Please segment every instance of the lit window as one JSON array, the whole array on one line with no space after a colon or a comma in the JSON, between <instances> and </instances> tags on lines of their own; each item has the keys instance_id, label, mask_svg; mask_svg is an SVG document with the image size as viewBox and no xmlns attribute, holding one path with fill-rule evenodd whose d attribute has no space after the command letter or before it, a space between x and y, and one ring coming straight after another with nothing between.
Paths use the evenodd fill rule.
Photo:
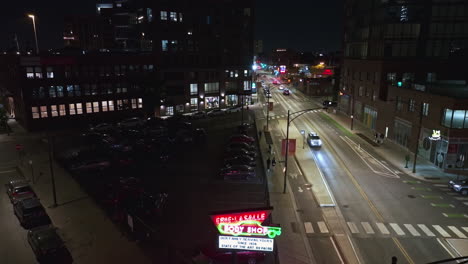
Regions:
<instances>
[{"instance_id":1,"label":"lit window","mask_svg":"<svg viewBox=\"0 0 468 264\"><path fill-rule=\"evenodd\" d=\"M245 81L243 82L244 86L244 90L251 90L251 86L250 81Z\"/></svg>"},{"instance_id":2,"label":"lit window","mask_svg":"<svg viewBox=\"0 0 468 264\"><path fill-rule=\"evenodd\" d=\"M33 79L34 77L34 72L33 67L27 67L26 70L26 77L29 79Z\"/></svg>"},{"instance_id":3,"label":"lit window","mask_svg":"<svg viewBox=\"0 0 468 264\"><path fill-rule=\"evenodd\" d=\"M59 107L59 115L61 116L65 116L66 114L66 109L65 104L60 104Z\"/></svg>"},{"instance_id":4,"label":"lit window","mask_svg":"<svg viewBox=\"0 0 468 264\"><path fill-rule=\"evenodd\" d=\"M116 104L117 102L117 110L123 110L123 104L122 100L117 100Z\"/></svg>"},{"instance_id":5,"label":"lit window","mask_svg":"<svg viewBox=\"0 0 468 264\"><path fill-rule=\"evenodd\" d=\"M47 118L48 116L47 106L41 106L40 109L41 118Z\"/></svg>"},{"instance_id":6,"label":"lit window","mask_svg":"<svg viewBox=\"0 0 468 264\"><path fill-rule=\"evenodd\" d=\"M166 109L166 115L170 115L170 116L174 115L174 107L172 106L168 107Z\"/></svg>"},{"instance_id":7,"label":"lit window","mask_svg":"<svg viewBox=\"0 0 468 264\"><path fill-rule=\"evenodd\" d=\"M113 101L108 101L108 107L109 111L114 111L114 105Z\"/></svg>"},{"instance_id":8,"label":"lit window","mask_svg":"<svg viewBox=\"0 0 468 264\"><path fill-rule=\"evenodd\" d=\"M69 114L72 115L76 115L76 113L75 104L69 104Z\"/></svg>"},{"instance_id":9,"label":"lit window","mask_svg":"<svg viewBox=\"0 0 468 264\"><path fill-rule=\"evenodd\" d=\"M152 8L151 10L151 8L147 8L147 16L148 22L152 22L153 18Z\"/></svg>"},{"instance_id":10,"label":"lit window","mask_svg":"<svg viewBox=\"0 0 468 264\"><path fill-rule=\"evenodd\" d=\"M42 71L41 67L35 67L35 78L40 78L44 77L42 75Z\"/></svg>"},{"instance_id":11,"label":"lit window","mask_svg":"<svg viewBox=\"0 0 468 264\"><path fill-rule=\"evenodd\" d=\"M56 86L57 96L58 97L63 97L64 95L63 90L63 86Z\"/></svg>"},{"instance_id":12,"label":"lit window","mask_svg":"<svg viewBox=\"0 0 468 264\"><path fill-rule=\"evenodd\" d=\"M190 101L191 110L194 111L198 110L198 98L191 98Z\"/></svg>"},{"instance_id":13,"label":"lit window","mask_svg":"<svg viewBox=\"0 0 468 264\"><path fill-rule=\"evenodd\" d=\"M93 102L93 112L95 113L99 112L99 102Z\"/></svg>"},{"instance_id":14,"label":"lit window","mask_svg":"<svg viewBox=\"0 0 468 264\"><path fill-rule=\"evenodd\" d=\"M107 112L108 110L107 101L102 101L101 104L102 108L102 112Z\"/></svg>"},{"instance_id":15,"label":"lit window","mask_svg":"<svg viewBox=\"0 0 468 264\"><path fill-rule=\"evenodd\" d=\"M244 70L244 77L247 77L248 75L248 70Z\"/></svg>"},{"instance_id":16,"label":"lit window","mask_svg":"<svg viewBox=\"0 0 468 264\"><path fill-rule=\"evenodd\" d=\"M219 83L217 82L213 83L205 83L204 88L205 93L215 93L219 92Z\"/></svg>"},{"instance_id":17,"label":"lit window","mask_svg":"<svg viewBox=\"0 0 468 264\"><path fill-rule=\"evenodd\" d=\"M174 22L177 22L177 13L175 12L170 12L170 20Z\"/></svg>"},{"instance_id":18,"label":"lit window","mask_svg":"<svg viewBox=\"0 0 468 264\"><path fill-rule=\"evenodd\" d=\"M131 105L132 109L136 109L137 107L137 103L136 99L131 99Z\"/></svg>"},{"instance_id":19,"label":"lit window","mask_svg":"<svg viewBox=\"0 0 468 264\"><path fill-rule=\"evenodd\" d=\"M179 22L182 22L183 20L183 14L181 13L179 13Z\"/></svg>"},{"instance_id":20,"label":"lit window","mask_svg":"<svg viewBox=\"0 0 468 264\"><path fill-rule=\"evenodd\" d=\"M92 104L89 102L87 102L86 105L86 113L92 113Z\"/></svg>"},{"instance_id":21,"label":"lit window","mask_svg":"<svg viewBox=\"0 0 468 264\"><path fill-rule=\"evenodd\" d=\"M230 71L230 76L231 78L234 77L234 71Z\"/></svg>"},{"instance_id":22,"label":"lit window","mask_svg":"<svg viewBox=\"0 0 468 264\"><path fill-rule=\"evenodd\" d=\"M57 96L55 87L54 86L50 86L49 89L49 97L51 98L55 98Z\"/></svg>"},{"instance_id":23,"label":"lit window","mask_svg":"<svg viewBox=\"0 0 468 264\"><path fill-rule=\"evenodd\" d=\"M38 119L40 117L39 114L39 108L37 107L31 107L32 117L34 119Z\"/></svg>"},{"instance_id":24,"label":"lit window","mask_svg":"<svg viewBox=\"0 0 468 264\"><path fill-rule=\"evenodd\" d=\"M143 102L142 98L138 98L138 108L143 108Z\"/></svg>"},{"instance_id":25,"label":"lit window","mask_svg":"<svg viewBox=\"0 0 468 264\"><path fill-rule=\"evenodd\" d=\"M408 110L410 112L414 112L415 110L415 100L413 99L409 99Z\"/></svg>"},{"instance_id":26,"label":"lit window","mask_svg":"<svg viewBox=\"0 0 468 264\"><path fill-rule=\"evenodd\" d=\"M54 74L53 69L52 67L47 67L47 78L54 78Z\"/></svg>"},{"instance_id":27,"label":"lit window","mask_svg":"<svg viewBox=\"0 0 468 264\"><path fill-rule=\"evenodd\" d=\"M74 96L74 89L73 85L67 85L67 92L68 96Z\"/></svg>"},{"instance_id":28,"label":"lit window","mask_svg":"<svg viewBox=\"0 0 468 264\"><path fill-rule=\"evenodd\" d=\"M58 115L57 106L55 105L51 105L51 116L53 117L57 117Z\"/></svg>"},{"instance_id":29,"label":"lit window","mask_svg":"<svg viewBox=\"0 0 468 264\"><path fill-rule=\"evenodd\" d=\"M235 78L239 77L238 70L235 70L235 77L234 75Z\"/></svg>"},{"instance_id":30,"label":"lit window","mask_svg":"<svg viewBox=\"0 0 468 264\"><path fill-rule=\"evenodd\" d=\"M423 106L422 111L422 112L424 116L428 116L429 114L429 103L423 103L422 108Z\"/></svg>"},{"instance_id":31,"label":"lit window","mask_svg":"<svg viewBox=\"0 0 468 264\"><path fill-rule=\"evenodd\" d=\"M168 51L168 40L163 40L161 41L162 43L162 51Z\"/></svg>"},{"instance_id":32,"label":"lit window","mask_svg":"<svg viewBox=\"0 0 468 264\"><path fill-rule=\"evenodd\" d=\"M77 103L76 106L76 113L79 114L83 114L83 108L82 103Z\"/></svg>"},{"instance_id":33,"label":"lit window","mask_svg":"<svg viewBox=\"0 0 468 264\"><path fill-rule=\"evenodd\" d=\"M190 94L193 95L197 95L198 93L198 84L190 84Z\"/></svg>"},{"instance_id":34,"label":"lit window","mask_svg":"<svg viewBox=\"0 0 468 264\"><path fill-rule=\"evenodd\" d=\"M207 24L211 24L211 16L207 16L206 18L206 22Z\"/></svg>"},{"instance_id":35,"label":"lit window","mask_svg":"<svg viewBox=\"0 0 468 264\"><path fill-rule=\"evenodd\" d=\"M162 11L161 10L160 15L161 20L167 20L168 18L168 12L166 11Z\"/></svg>"}]
</instances>

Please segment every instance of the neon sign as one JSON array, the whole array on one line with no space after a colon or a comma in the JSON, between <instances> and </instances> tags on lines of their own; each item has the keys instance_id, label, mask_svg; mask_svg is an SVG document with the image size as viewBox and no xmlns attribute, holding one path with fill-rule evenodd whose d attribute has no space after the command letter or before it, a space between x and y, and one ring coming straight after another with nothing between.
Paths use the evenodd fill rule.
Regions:
<instances>
[{"instance_id":1,"label":"neon sign","mask_svg":"<svg viewBox=\"0 0 468 264\"><path fill-rule=\"evenodd\" d=\"M285 73L286 71L286 66L285 65L281 65L280 68L280 73Z\"/></svg>"},{"instance_id":2,"label":"neon sign","mask_svg":"<svg viewBox=\"0 0 468 264\"><path fill-rule=\"evenodd\" d=\"M215 215L211 216L212 220L216 226L217 228L219 224L224 223L236 223L241 221L250 220L258 221L262 223L266 220L270 212L269 210L262 210L258 211L255 211L239 213L234 213Z\"/></svg>"},{"instance_id":3,"label":"neon sign","mask_svg":"<svg viewBox=\"0 0 468 264\"><path fill-rule=\"evenodd\" d=\"M281 227L277 227L261 226L261 222L253 220L245 220L247 221L242 221L235 223L222 223L217 226L218 230L221 234L227 235L240 236L267 236L270 238L274 238L278 235L281 235Z\"/></svg>"}]
</instances>

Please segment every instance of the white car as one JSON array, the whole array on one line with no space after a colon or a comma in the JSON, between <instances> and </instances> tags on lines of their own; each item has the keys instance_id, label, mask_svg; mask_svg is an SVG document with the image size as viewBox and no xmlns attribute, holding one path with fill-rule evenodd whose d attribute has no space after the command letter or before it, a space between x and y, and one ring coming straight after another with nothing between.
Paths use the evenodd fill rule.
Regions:
<instances>
[{"instance_id":1,"label":"white car","mask_svg":"<svg viewBox=\"0 0 468 264\"><path fill-rule=\"evenodd\" d=\"M145 125L144 124L144 121L141 119L137 117L132 117L134 118L129 118L121 121L121 122L118 123L118 126L122 128L132 128Z\"/></svg>"},{"instance_id":2,"label":"white car","mask_svg":"<svg viewBox=\"0 0 468 264\"><path fill-rule=\"evenodd\" d=\"M279 88L279 90L281 90L285 89L284 85L280 85Z\"/></svg>"},{"instance_id":3,"label":"white car","mask_svg":"<svg viewBox=\"0 0 468 264\"><path fill-rule=\"evenodd\" d=\"M308 134L307 141L310 147L320 147L322 146L322 142L319 136L314 132L311 132Z\"/></svg>"}]
</instances>

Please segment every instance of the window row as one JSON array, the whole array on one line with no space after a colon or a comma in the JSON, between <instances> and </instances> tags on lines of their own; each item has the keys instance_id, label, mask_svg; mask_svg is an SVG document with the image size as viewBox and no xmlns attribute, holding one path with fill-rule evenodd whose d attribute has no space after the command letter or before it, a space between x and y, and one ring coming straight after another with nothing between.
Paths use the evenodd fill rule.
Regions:
<instances>
[{"instance_id":1,"label":"window row","mask_svg":"<svg viewBox=\"0 0 468 264\"><path fill-rule=\"evenodd\" d=\"M468 128L468 110L460 110L444 109L443 115L442 116L442 120L441 124L446 127L451 128L456 128L460 129L464 128Z\"/></svg>"},{"instance_id":2,"label":"window row","mask_svg":"<svg viewBox=\"0 0 468 264\"><path fill-rule=\"evenodd\" d=\"M160 19L164 21L168 21L168 20L172 22L183 22L183 14L179 12L167 11L160 11Z\"/></svg>"},{"instance_id":3,"label":"window row","mask_svg":"<svg viewBox=\"0 0 468 264\"><path fill-rule=\"evenodd\" d=\"M97 84L92 84L72 85L61 85L44 87L32 88L32 99L40 99L48 97L50 98L63 97L70 97L86 95L112 94L127 93L129 89L128 84L124 83L117 83L113 84L109 83L102 83L98 88ZM138 91L139 89L139 85L132 85L130 88L131 90Z\"/></svg>"},{"instance_id":4,"label":"window row","mask_svg":"<svg viewBox=\"0 0 468 264\"><path fill-rule=\"evenodd\" d=\"M71 115L78 115L112 111L117 110L122 110L139 109L143 108L143 101L141 97L136 99L120 99L115 101L111 100L80 103L61 104L57 105L41 106L35 106L31 107L32 119L44 118Z\"/></svg>"},{"instance_id":5,"label":"window row","mask_svg":"<svg viewBox=\"0 0 468 264\"><path fill-rule=\"evenodd\" d=\"M195 52L199 51L199 45L198 41L197 41L189 39L187 40L161 40L161 47L162 51L172 51L170 52L182 51Z\"/></svg>"},{"instance_id":6,"label":"window row","mask_svg":"<svg viewBox=\"0 0 468 264\"><path fill-rule=\"evenodd\" d=\"M137 65L118 65L82 66L65 66L63 69L63 75L67 78L83 76L83 77L104 76L123 76L130 72L152 72L156 69L153 64L139 64ZM44 79L44 75L48 79L57 77L56 72L62 70L62 68L49 66L45 67L36 66L34 67L26 67L26 77L29 79Z\"/></svg>"}]
</instances>

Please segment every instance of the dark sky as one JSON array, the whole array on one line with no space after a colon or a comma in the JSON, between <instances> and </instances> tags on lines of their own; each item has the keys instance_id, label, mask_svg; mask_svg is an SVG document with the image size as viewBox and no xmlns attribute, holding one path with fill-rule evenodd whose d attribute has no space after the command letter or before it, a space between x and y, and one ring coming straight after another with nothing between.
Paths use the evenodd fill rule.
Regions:
<instances>
[{"instance_id":1,"label":"dark sky","mask_svg":"<svg viewBox=\"0 0 468 264\"><path fill-rule=\"evenodd\" d=\"M273 0L256 0L256 38L264 40L264 50L268 51L278 47L291 48L303 51L333 51L341 48L342 28L342 0L327 0L323 1L303 0L299 1ZM5 49L13 45L13 35L17 33L21 47L34 45L34 38L31 21L26 15L29 11L37 15L36 24L38 28L38 36L41 49L61 47L62 43L63 17L68 14L94 14L96 0L18 0L5 2L0 11L0 49Z\"/></svg>"}]
</instances>

